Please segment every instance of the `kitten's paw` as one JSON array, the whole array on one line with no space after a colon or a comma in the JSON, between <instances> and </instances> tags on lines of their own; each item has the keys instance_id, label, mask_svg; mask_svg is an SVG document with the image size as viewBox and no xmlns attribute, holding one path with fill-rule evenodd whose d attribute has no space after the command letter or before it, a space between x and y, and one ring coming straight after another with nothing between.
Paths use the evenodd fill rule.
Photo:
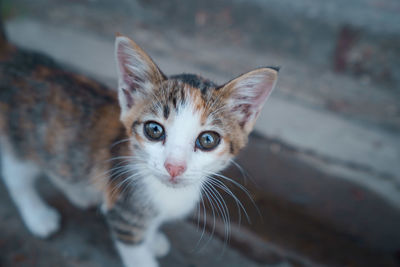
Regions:
<instances>
[{"instance_id":1,"label":"kitten's paw","mask_svg":"<svg viewBox=\"0 0 400 267\"><path fill-rule=\"evenodd\" d=\"M164 234L161 232L157 232L154 237L154 238L150 244L150 248L153 253L156 257L163 257L167 255L169 253L170 249L170 244L168 239L165 234Z\"/></svg>"},{"instance_id":2,"label":"kitten's paw","mask_svg":"<svg viewBox=\"0 0 400 267\"><path fill-rule=\"evenodd\" d=\"M86 195L82 195L84 196L72 196L74 197L68 196L70 202L76 207L82 210L86 210L92 207L94 207L100 202Z\"/></svg>"},{"instance_id":3,"label":"kitten's paw","mask_svg":"<svg viewBox=\"0 0 400 267\"><path fill-rule=\"evenodd\" d=\"M24 214L24 221L31 233L40 238L46 238L54 233L59 230L61 217L57 210L53 208L49 207L44 207L36 210L32 210L28 213Z\"/></svg>"},{"instance_id":4,"label":"kitten's paw","mask_svg":"<svg viewBox=\"0 0 400 267\"><path fill-rule=\"evenodd\" d=\"M117 241L116 246L120 254L125 267L159 267L158 263L149 249L145 244L137 245L138 246L132 245L127 245L123 243Z\"/></svg>"}]
</instances>

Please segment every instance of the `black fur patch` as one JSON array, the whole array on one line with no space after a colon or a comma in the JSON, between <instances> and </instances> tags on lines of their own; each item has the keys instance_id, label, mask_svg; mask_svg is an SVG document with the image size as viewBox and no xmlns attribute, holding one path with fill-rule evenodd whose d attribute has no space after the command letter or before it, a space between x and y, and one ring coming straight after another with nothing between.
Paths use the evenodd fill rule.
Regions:
<instances>
[{"instance_id":1,"label":"black fur patch","mask_svg":"<svg viewBox=\"0 0 400 267\"><path fill-rule=\"evenodd\" d=\"M279 66L266 66L266 68L269 68L274 70L278 72L279 72L281 67Z\"/></svg>"},{"instance_id":2,"label":"black fur patch","mask_svg":"<svg viewBox=\"0 0 400 267\"><path fill-rule=\"evenodd\" d=\"M176 96L175 98L174 96L172 100L174 108L176 108L177 102Z\"/></svg>"},{"instance_id":3,"label":"black fur patch","mask_svg":"<svg viewBox=\"0 0 400 267\"><path fill-rule=\"evenodd\" d=\"M206 93L208 89L213 88L215 88L217 85L211 81L202 77L198 75L192 74L178 74L180 75L175 75L170 77L171 79L175 79L187 84L200 90L202 94Z\"/></svg>"},{"instance_id":4,"label":"black fur patch","mask_svg":"<svg viewBox=\"0 0 400 267\"><path fill-rule=\"evenodd\" d=\"M168 119L170 111L170 109L168 105L164 105L163 110L163 114L165 119Z\"/></svg>"}]
</instances>

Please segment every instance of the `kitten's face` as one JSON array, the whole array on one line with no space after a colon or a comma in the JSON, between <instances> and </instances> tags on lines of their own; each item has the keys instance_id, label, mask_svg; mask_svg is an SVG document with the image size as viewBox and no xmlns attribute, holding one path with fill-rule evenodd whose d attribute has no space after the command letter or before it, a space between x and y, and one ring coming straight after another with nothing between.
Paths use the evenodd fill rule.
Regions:
<instances>
[{"instance_id":1,"label":"kitten's face","mask_svg":"<svg viewBox=\"0 0 400 267\"><path fill-rule=\"evenodd\" d=\"M148 176L153 176L167 185L177 187L199 182L205 177L219 171L226 166L229 161L244 142L244 137L236 123L227 113L221 100L216 101L216 95L211 94L215 87L206 88L210 91L202 95L199 89L191 86L178 79L171 79L163 82L160 87L154 89L154 95L149 95L141 109L131 113L129 122L133 120L130 131L134 154L140 158L142 169Z\"/></svg>"},{"instance_id":2,"label":"kitten's face","mask_svg":"<svg viewBox=\"0 0 400 267\"><path fill-rule=\"evenodd\" d=\"M277 76L277 71L270 68L261 68L241 76L222 86L217 86L211 82L195 75L180 75L169 78L165 77L154 63L134 42L124 37L117 37L116 46L116 54L119 78L119 98L122 112L121 117L130 138L137 173L149 179L156 179L167 186L177 188L200 183L208 176L218 172L228 165L229 161L244 145L264 102L274 87Z\"/></svg>"}]
</instances>

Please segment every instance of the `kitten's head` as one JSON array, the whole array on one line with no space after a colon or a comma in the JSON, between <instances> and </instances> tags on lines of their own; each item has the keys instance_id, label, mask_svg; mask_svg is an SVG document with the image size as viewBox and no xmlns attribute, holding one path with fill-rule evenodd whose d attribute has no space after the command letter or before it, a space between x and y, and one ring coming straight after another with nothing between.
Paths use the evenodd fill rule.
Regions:
<instances>
[{"instance_id":1,"label":"kitten's head","mask_svg":"<svg viewBox=\"0 0 400 267\"><path fill-rule=\"evenodd\" d=\"M146 53L135 43L126 37L118 36L116 40L116 57L119 82L119 100L121 108L121 119L127 130L130 140L137 171L148 179L155 179L170 187L178 187L201 183L206 177L223 169L245 144L263 105L273 89L276 82L278 73L276 69L267 67L257 69L242 75L221 86L216 85L210 81L194 75L186 74L166 77Z\"/></svg>"}]
</instances>

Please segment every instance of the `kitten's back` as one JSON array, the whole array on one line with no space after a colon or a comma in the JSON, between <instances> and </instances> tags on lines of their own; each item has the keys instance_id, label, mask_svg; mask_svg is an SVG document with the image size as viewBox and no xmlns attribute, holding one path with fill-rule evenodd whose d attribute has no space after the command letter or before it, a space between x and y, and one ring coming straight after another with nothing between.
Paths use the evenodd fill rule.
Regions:
<instances>
[{"instance_id":1,"label":"kitten's back","mask_svg":"<svg viewBox=\"0 0 400 267\"><path fill-rule=\"evenodd\" d=\"M61 67L48 57L38 53L27 51L8 45L6 50L0 58L0 134L7 142L18 157L36 162L54 173L63 173L67 179L78 179L84 171L88 172L96 159L97 152L103 147L109 147L109 143L114 141L115 137L120 135L119 109L117 100L114 92L98 83L83 76L68 71Z\"/></svg>"}]
</instances>

